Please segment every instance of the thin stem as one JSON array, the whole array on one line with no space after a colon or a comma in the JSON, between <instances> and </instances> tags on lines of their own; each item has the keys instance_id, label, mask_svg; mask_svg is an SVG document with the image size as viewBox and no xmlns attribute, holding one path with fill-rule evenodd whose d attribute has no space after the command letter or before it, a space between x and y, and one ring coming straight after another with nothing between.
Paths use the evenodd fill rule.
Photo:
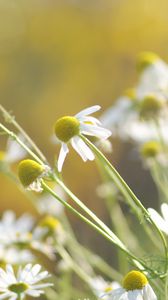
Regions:
<instances>
[{"instance_id":1,"label":"thin stem","mask_svg":"<svg viewBox=\"0 0 168 300\"><path fill-rule=\"evenodd\" d=\"M13 116L0 104L0 111L3 113L4 119L8 119L9 120L8 122L13 124L18 130L26 139L35 151L39 156L43 162L47 163L47 160L44 155L41 151L36 145L34 142L24 130L17 122Z\"/></svg>"},{"instance_id":2,"label":"thin stem","mask_svg":"<svg viewBox=\"0 0 168 300\"><path fill-rule=\"evenodd\" d=\"M141 271L147 270L152 274L156 276L159 276L159 274L147 266L146 265L142 260L138 258L127 249L121 242L118 245L118 241L116 241L110 236L95 224L85 217L75 209L69 204L60 198L43 180L41 180L41 182L43 189L47 192L48 192L55 198L59 201L67 208L73 213L76 215L86 223L89 225L102 235L108 240L114 244L122 251L126 253L130 258L135 266L141 270L143 270Z\"/></svg>"},{"instance_id":3,"label":"thin stem","mask_svg":"<svg viewBox=\"0 0 168 300\"><path fill-rule=\"evenodd\" d=\"M13 139L23 148L38 162L43 165L44 164L42 160L31 150L20 140L18 136L7 128L1 123L0 124L0 128L9 136Z\"/></svg>"},{"instance_id":4,"label":"thin stem","mask_svg":"<svg viewBox=\"0 0 168 300\"><path fill-rule=\"evenodd\" d=\"M168 262L168 258L167 243L163 234L157 226L150 216L150 215L146 209L127 184L117 171L111 164L103 154L99 151L95 145L90 142L87 138L81 135L80 137L86 142L103 163L104 167L106 166L111 170L112 176L112 178L122 193L125 192L131 197L133 201L136 205L142 212L146 218L147 219L149 219L151 223L158 233L162 241L165 253L166 262L165 269L165 273L167 272ZM131 206L130 202L129 203Z\"/></svg>"}]
</instances>

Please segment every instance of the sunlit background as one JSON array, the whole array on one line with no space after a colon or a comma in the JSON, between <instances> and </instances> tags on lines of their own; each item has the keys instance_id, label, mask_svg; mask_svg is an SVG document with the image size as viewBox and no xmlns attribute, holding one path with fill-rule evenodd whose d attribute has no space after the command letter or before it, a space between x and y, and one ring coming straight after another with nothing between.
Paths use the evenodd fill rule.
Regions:
<instances>
[{"instance_id":1,"label":"sunlit background","mask_svg":"<svg viewBox=\"0 0 168 300\"><path fill-rule=\"evenodd\" d=\"M159 54L164 60L168 60L167 46L168 42L168 20L167 16L168 6L168 0L143 0L139 1L131 0L34 0L18 1L0 0L0 86L1 102L7 109L13 113L18 121L46 155L52 164L59 151L59 147L51 143L51 138L53 131L53 125L56 119L63 115L75 114L82 109L91 105L100 104L105 111L126 88L133 86L137 79L137 75L135 66L138 53L145 50L153 51ZM63 173L65 181L80 198L103 219L109 222L103 200L97 197L95 189L101 181L94 163L90 162L84 164L76 153L72 150L65 163ZM154 186L147 172L143 170L141 163L134 160L134 156L130 154L130 145L122 144L112 138L113 146L113 153L109 155L109 159L114 163L139 196L145 195L143 199L149 203L156 198ZM1 201L0 208L1 212L5 209L13 209L19 214L26 210L36 213L30 203L10 181L1 175L0 180L0 197ZM84 243L95 249L100 253L110 258L110 249L100 244L98 236L75 218L71 217L77 234ZM5 150L5 141L3 136L0 141L1 149Z\"/></svg>"}]
</instances>

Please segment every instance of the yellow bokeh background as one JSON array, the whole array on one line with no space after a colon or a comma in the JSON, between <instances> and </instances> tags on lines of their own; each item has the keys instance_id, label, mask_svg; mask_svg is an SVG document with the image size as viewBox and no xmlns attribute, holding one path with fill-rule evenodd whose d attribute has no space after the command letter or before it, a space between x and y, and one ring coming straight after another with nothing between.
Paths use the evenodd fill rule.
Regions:
<instances>
[{"instance_id":1,"label":"yellow bokeh background","mask_svg":"<svg viewBox=\"0 0 168 300\"><path fill-rule=\"evenodd\" d=\"M19 1L0 0L0 86L1 102L8 110L12 111L18 121L43 151L51 163L59 152L59 147L52 144L50 140L55 120L65 114L74 114L85 107L96 104L100 104L103 110L110 106L119 95L127 88L135 84L137 77L135 66L137 54L142 51L153 51L159 54L163 59L168 60L168 19L167 15L168 7L167 0L88 0L31 0ZM90 162L84 164L75 152L71 151L65 163L63 173L65 180L75 193L81 197L89 207L95 210L101 217L105 215L102 201L96 198L95 187L100 181L95 165ZM20 213L26 210L34 212L34 210L26 199L11 182L1 175L0 180L1 187L0 192L0 210L11 208ZM117 145L115 152L108 157L116 164L120 155L121 147ZM5 144L3 136L0 141L1 149L5 150Z\"/></svg>"}]
</instances>

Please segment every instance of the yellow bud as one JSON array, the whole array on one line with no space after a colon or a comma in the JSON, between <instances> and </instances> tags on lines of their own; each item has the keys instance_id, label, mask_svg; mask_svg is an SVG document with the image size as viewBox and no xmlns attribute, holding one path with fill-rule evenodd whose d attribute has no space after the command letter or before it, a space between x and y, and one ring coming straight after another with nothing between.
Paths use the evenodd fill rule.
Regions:
<instances>
[{"instance_id":1,"label":"yellow bud","mask_svg":"<svg viewBox=\"0 0 168 300\"><path fill-rule=\"evenodd\" d=\"M54 231L55 230L60 226L60 222L55 218L51 216L47 216L45 217L40 221L39 225L43 227L47 227L50 231Z\"/></svg>"},{"instance_id":2,"label":"yellow bud","mask_svg":"<svg viewBox=\"0 0 168 300\"><path fill-rule=\"evenodd\" d=\"M128 88L130 89L126 89L124 92L124 96L126 96L131 100L135 100L136 96L136 92L134 88Z\"/></svg>"},{"instance_id":3,"label":"yellow bud","mask_svg":"<svg viewBox=\"0 0 168 300\"><path fill-rule=\"evenodd\" d=\"M139 109L140 117L144 119L146 119L155 118L160 112L163 107L164 103L163 99L160 99L153 95L147 95L140 103Z\"/></svg>"},{"instance_id":4,"label":"yellow bud","mask_svg":"<svg viewBox=\"0 0 168 300\"><path fill-rule=\"evenodd\" d=\"M153 64L158 60L160 59L158 55L152 52L143 52L139 54L137 61L137 70L140 72L144 71L147 67Z\"/></svg>"},{"instance_id":5,"label":"yellow bud","mask_svg":"<svg viewBox=\"0 0 168 300\"><path fill-rule=\"evenodd\" d=\"M128 273L124 278L123 283L123 287L128 291L132 290L141 289L148 283L148 281L145 275L142 273L138 271L132 271Z\"/></svg>"},{"instance_id":6,"label":"yellow bud","mask_svg":"<svg viewBox=\"0 0 168 300\"><path fill-rule=\"evenodd\" d=\"M44 166L41 165L35 161L30 159L27 159L20 162L18 168L18 175L20 180L24 187L27 187L32 183L43 173L45 169Z\"/></svg>"},{"instance_id":7,"label":"yellow bud","mask_svg":"<svg viewBox=\"0 0 168 300\"><path fill-rule=\"evenodd\" d=\"M143 145L141 149L141 153L144 157L149 158L153 158L157 156L161 149L160 143L156 141L151 141L147 142Z\"/></svg>"},{"instance_id":8,"label":"yellow bud","mask_svg":"<svg viewBox=\"0 0 168 300\"><path fill-rule=\"evenodd\" d=\"M62 141L63 142L67 143L71 138L79 134L80 130L80 124L77 118L70 116L66 116L57 120L55 124L55 133L58 139Z\"/></svg>"}]
</instances>

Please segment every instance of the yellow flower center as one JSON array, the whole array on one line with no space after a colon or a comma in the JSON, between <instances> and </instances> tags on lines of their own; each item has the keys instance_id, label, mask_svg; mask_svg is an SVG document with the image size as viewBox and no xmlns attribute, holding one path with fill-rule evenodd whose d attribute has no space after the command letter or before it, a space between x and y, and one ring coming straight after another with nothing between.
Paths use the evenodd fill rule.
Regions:
<instances>
[{"instance_id":1,"label":"yellow flower center","mask_svg":"<svg viewBox=\"0 0 168 300\"><path fill-rule=\"evenodd\" d=\"M161 149L160 143L159 143L156 141L150 141L148 142L147 142L143 145L141 149L141 153L143 156L148 158L149 157L153 157L153 158L157 156Z\"/></svg>"},{"instance_id":2,"label":"yellow flower center","mask_svg":"<svg viewBox=\"0 0 168 300\"><path fill-rule=\"evenodd\" d=\"M0 151L0 161L3 161L5 157L5 152L4 151Z\"/></svg>"},{"instance_id":3,"label":"yellow flower center","mask_svg":"<svg viewBox=\"0 0 168 300\"><path fill-rule=\"evenodd\" d=\"M145 275L142 273L138 271L132 271L128 273L125 277L123 281L123 285L124 289L126 289L128 291L132 290L141 289L148 283L148 281Z\"/></svg>"},{"instance_id":4,"label":"yellow flower center","mask_svg":"<svg viewBox=\"0 0 168 300\"><path fill-rule=\"evenodd\" d=\"M143 119L148 119L156 116L160 111L163 106L164 103L162 99L159 99L157 98L153 95L147 95L140 104L140 117L145 118Z\"/></svg>"},{"instance_id":5,"label":"yellow flower center","mask_svg":"<svg viewBox=\"0 0 168 300\"><path fill-rule=\"evenodd\" d=\"M27 187L37 179L44 171L44 166L41 165L35 161L28 159L27 159L20 162L18 168L18 175L20 180L23 185L23 186Z\"/></svg>"},{"instance_id":6,"label":"yellow flower center","mask_svg":"<svg viewBox=\"0 0 168 300\"><path fill-rule=\"evenodd\" d=\"M143 52L139 54L137 61L137 70L140 72L144 71L147 67L153 64L158 60L159 60L159 56L156 54L152 52Z\"/></svg>"},{"instance_id":7,"label":"yellow flower center","mask_svg":"<svg viewBox=\"0 0 168 300\"><path fill-rule=\"evenodd\" d=\"M40 222L40 226L45 227L46 227L50 230L53 231L60 226L60 222L55 218L50 216L47 216L43 218Z\"/></svg>"},{"instance_id":8,"label":"yellow flower center","mask_svg":"<svg viewBox=\"0 0 168 300\"><path fill-rule=\"evenodd\" d=\"M125 97L126 96L131 100L135 100L136 96L136 92L134 88L128 88L130 89L126 89L124 92Z\"/></svg>"},{"instance_id":9,"label":"yellow flower center","mask_svg":"<svg viewBox=\"0 0 168 300\"><path fill-rule=\"evenodd\" d=\"M78 119L74 117L70 116L66 116L57 120L55 124L55 133L58 139L62 141L63 142L67 143L71 138L77 135L79 135L80 131L80 123Z\"/></svg>"},{"instance_id":10,"label":"yellow flower center","mask_svg":"<svg viewBox=\"0 0 168 300\"><path fill-rule=\"evenodd\" d=\"M9 290L15 293L20 294L26 291L29 287L28 285L22 282L18 282L20 283L12 284L8 287Z\"/></svg>"},{"instance_id":11,"label":"yellow flower center","mask_svg":"<svg viewBox=\"0 0 168 300\"><path fill-rule=\"evenodd\" d=\"M108 292L112 291L112 287L111 286L107 286L104 291L104 292L108 293Z\"/></svg>"}]
</instances>

